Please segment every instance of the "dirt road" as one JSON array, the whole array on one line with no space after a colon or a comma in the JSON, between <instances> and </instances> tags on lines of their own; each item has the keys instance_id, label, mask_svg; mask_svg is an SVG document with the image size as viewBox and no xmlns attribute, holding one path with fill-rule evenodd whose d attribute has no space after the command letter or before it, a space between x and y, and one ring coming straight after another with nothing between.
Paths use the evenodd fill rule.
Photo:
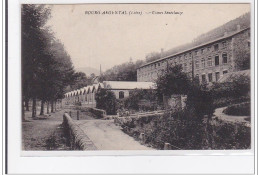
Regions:
<instances>
[{"instance_id":1,"label":"dirt road","mask_svg":"<svg viewBox=\"0 0 260 175\"><path fill-rule=\"evenodd\" d=\"M62 110L54 113L52 113L45 119L37 120L33 120L31 117L31 112L26 112L25 115L26 121L22 122L22 149L25 150L66 150L70 149L66 146L66 141L61 125L62 122L64 111Z\"/></svg>"},{"instance_id":2,"label":"dirt road","mask_svg":"<svg viewBox=\"0 0 260 175\"><path fill-rule=\"evenodd\" d=\"M250 122L245 119L249 117L247 116L237 116L227 115L223 113L223 110L227 108L226 107L222 107L220 108L215 109L214 115L218 118L222 120L228 121L231 122L235 122L244 123L248 126L250 127Z\"/></svg>"},{"instance_id":3,"label":"dirt road","mask_svg":"<svg viewBox=\"0 0 260 175\"><path fill-rule=\"evenodd\" d=\"M82 120L76 121L75 119L75 121L84 131L87 135L92 141L99 150L148 150L152 149L141 144L133 138L121 131L120 127L115 125L113 121L114 120Z\"/></svg>"}]
</instances>

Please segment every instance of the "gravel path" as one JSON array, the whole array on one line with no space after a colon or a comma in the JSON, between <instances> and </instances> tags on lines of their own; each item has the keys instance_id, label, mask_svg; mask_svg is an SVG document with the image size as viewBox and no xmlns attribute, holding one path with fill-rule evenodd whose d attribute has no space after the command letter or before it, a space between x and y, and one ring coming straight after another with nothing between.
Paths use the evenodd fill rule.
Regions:
<instances>
[{"instance_id":1,"label":"gravel path","mask_svg":"<svg viewBox=\"0 0 260 175\"><path fill-rule=\"evenodd\" d=\"M151 150L152 148L147 147L141 144L133 138L121 131L120 127L115 125L113 121L114 120L78 120L80 121L75 121L83 130L92 141L99 150Z\"/></svg>"},{"instance_id":2,"label":"gravel path","mask_svg":"<svg viewBox=\"0 0 260 175\"><path fill-rule=\"evenodd\" d=\"M66 146L66 140L64 136L63 135L63 131L61 125L62 124L64 111L63 110L52 113L47 118L39 120L33 120L31 117L31 112L26 112L26 121L22 123L22 150L66 150L70 149Z\"/></svg>"},{"instance_id":3,"label":"gravel path","mask_svg":"<svg viewBox=\"0 0 260 175\"><path fill-rule=\"evenodd\" d=\"M223 109L224 110L227 108L225 107L221 107L223 108L219 108L215 109L214 115L218 118L222 120L228 121L231 122L235 122L246 123L246 125L250 126L250 122L246 121L245 119L249 117L247 116L237 116L227 115L223 113Z\"/></svg>"}]
</instances>

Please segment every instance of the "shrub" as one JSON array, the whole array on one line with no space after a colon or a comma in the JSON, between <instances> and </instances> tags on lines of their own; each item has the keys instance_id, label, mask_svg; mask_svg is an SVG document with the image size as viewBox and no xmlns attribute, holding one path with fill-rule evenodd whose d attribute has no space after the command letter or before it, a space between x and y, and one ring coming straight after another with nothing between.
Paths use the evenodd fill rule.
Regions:
<instances>
[{"instance_id":1,"label":"shrub","mask_svg":"<svg viewBox=\"0 0 260 175\"><path fill-rule=\"evenodd\" d=\"M243 96L247 96L250 92L250 77L243 75L236 75L232 77L232 80L229 80L225 82L218 82L214 83L211 89L213 97L217 99L221 97L228 97L235 98L239 98Z\"/></svg>"},{"instance_id":2,"label":"shrub","mask_svg":"<svg viewBox=\"0 0 260 175\"><path fill-rule=\"evenodd\" d=\"M148 111L156 110L158 107L159 106L157 97L156 92L156 90L150 89L136 89L132 91L130 91L129 97L124 99L118 99L117 102L117 108L120 110L128 109L130 111L132 110L137 111L141 110Z\"/></svg>"},{"instance_id":3,"label":"shrub","mask_svg":"<svg viewBox=\"0 0 260 175\"><path fill-rule=\"evenodd\" d=\"M214 111L213 104L213 100L211 91L210 91L203 86L200 86L196 84L194 84L190 90L187 96L186 106L186 110L188 110L192 112L193 114L193 118L202 119L204 115L212 116L212 115Z\"/></svg>"},{"instance_id":4,"label":"shrub","mask_svg":"<svg viewBox=\"0 0 260 175\"><path fill-rule=\"evenodd\" d=\"M243 96L238 98L228 97L220 97L216 99L214 99L213 104L214 108L224 107L232 104L237 104L242 102L246 102L250 101L250 97L248 96Z\"/></svg>"},{"instance_id":5,"label":"shrub","mask_svg":"<svg viewBox=\"0 0 260 175\"><path fill-rule=\"evenodd\" d=\"M136 118L130 118L126 120L122 123L122 127L132 128L131 132L125 131L129 133L145 133L145 143L150 144L159 149L163 149L164 143L170 143L172 149L190 150L209 149L249 149L251 144L251 131L250 127L248 127L241 123L226 123L219 120L212 119L208 120L197 120L190 111L184 110L173 113L166 113L162 116L151 116ZM139 135L133 135L138 138Z\"/></svg>"},{"instance_id":6,"label":"shrub","mask_svg":"<svg viewBox=\"0 0 260 175\"><path fill-rule=\"evenodd\" d=\"M182 67L181 65L177 65L175 66L168 66L167 69L162 72L159 76L156 81L157 87L157 91L158 97L162 100L161 98L163 95L170 96L173 94L186 94L189 92L190 88L190 82L191 84L190 78L187 73L186 73L182 71Z\"/></svg>"},{"instance_id":7,"label":"shrub","mask_svg":"<svg viewBox=\"0 0 260 175\"><path fill-rule=\"evenodd\" d=\"M115 115L116 113L116 97L114 93L108 90L102 89L100 89L96 94L95 98L96 102L96 108L105 110L108 115Z\"/></svg>"}]
</instances>

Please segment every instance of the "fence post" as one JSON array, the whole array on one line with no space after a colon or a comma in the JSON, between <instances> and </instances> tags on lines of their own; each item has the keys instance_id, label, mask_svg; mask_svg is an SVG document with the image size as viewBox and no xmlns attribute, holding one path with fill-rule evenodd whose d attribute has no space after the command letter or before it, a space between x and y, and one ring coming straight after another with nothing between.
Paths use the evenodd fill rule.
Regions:
<instances>
[{"instance_id":1,"label":"fence post","mask_svg":"<svg viewBox=\"0 0 260 175\"><path fill-rule=\"evenodd\" d=\"M79 120L79 111L77 111L77 120Z\"/></svg>"},{"instance_id":2,"label":"fence post","mask_svg":"<svg viewBox=\"0 0 260 175\"><path fill-rule=\"evenodd\" d=\"M71 114L71 110L69 113L70 117L72 117Z\"/></svg>"}]
</instances>

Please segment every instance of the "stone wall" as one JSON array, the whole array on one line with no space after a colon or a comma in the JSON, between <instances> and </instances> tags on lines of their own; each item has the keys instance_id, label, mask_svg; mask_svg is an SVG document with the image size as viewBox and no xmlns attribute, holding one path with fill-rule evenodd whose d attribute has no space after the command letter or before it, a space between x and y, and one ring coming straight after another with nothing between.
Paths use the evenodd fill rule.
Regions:
<instances>
[{"instance_id":1,"label":"stone wall","mask_svg":"<svg viewBox=\"0 0 260 175\"><path fill-rule=\"evenodd\" d=\"M104 110L91 107L83 106L79 106L69 105L71 106L66 106L67 109L70 109L79 110L83 112L90 112L94 114L96 114L94 115L98 118L105 118L106 116L106 111Z\"/></svg>"},{"instance_id":2,"label":"stone wall","mask_svg":"<svg viewBox=\"0 0 260 175\"><path fill-rule=\"evenodd\" d=\"M84 132L72 119L66 112L63 116L63 124L65 132L65 136L66 134L68 141L69 139L70 146L72 150L95 150L97 149L95 145L93 143L87 136Z\"/></svg>"}]
</instances>

